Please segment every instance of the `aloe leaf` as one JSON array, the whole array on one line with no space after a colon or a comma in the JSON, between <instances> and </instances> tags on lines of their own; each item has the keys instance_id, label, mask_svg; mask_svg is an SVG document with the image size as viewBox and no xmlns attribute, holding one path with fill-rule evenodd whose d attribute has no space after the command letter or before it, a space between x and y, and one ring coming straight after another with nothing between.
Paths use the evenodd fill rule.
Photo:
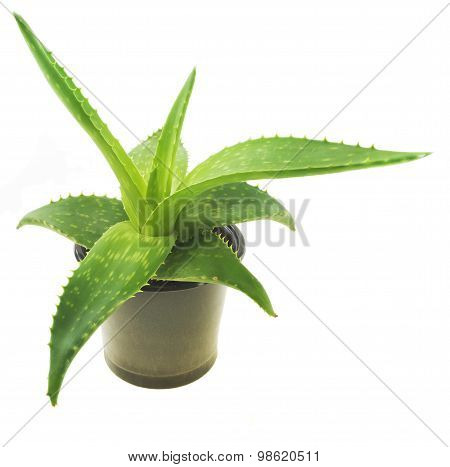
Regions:
<instances>
[{"instance_id":1,"label":"aloe leaf","mask_svg":"<svg viewBox=\"0 0 450 467\"><path fill-rule=\"evenodd\" d=\"M125 301L139 292L141 288L157 270L170 252L175 242L175 237L146 238L144 247L141 238L128 220L114 225L96 242L91 251L81 263L65 287L58 306L57 312L54 316L51 331L50 354L50 366L48 388L48 394L54 406L56 403L64 376L71 362L80 349L99 326Z\"/></svg>"},{"instance_id":2,"label":"aloe leaf","mask_svg":"<svg viewBox=\"0 0 450 467\"><path fill-rule=\"evenodd\" d=\"M210 229L214 227L262 219L268 219L280 222L295 231L295 223L291 215L280 202L273 198L268 193L246 183L238 182L219 186L206 190L189 201L180 214L177 220L176 232L192 232L203 228Z\"/></svg>"},{"instance_id":3,"label":"aloe leaf","mask_svg":"<svg viewBox=\"0 0 450 467\"><path fill-rule=\"evenodd\" d=\"M170 111L163 128L160 136L153 161L153 171L151 172L147 187L147 198L158 203L170 194L172 189L172 182L176 164L176 157L180 139L181 132L187 108L194 83L196 73L194 69L189 76L186 81Z\"/></svg>"},{"instance_id":4,"label":"aloe leaf","mask_svg":"<svg viewBox=\"0 0 450 467\"><path fill-rule=\"evenodd\" d=\"M296 177L326 174L394 164L415 160L430 154L426 152L403 152L379 150L373 147L367 148L332 142L290 137L275 137L251 140L226 148L201 163L190 172L184 180L186 187L179 190L159 204L146 221L146 231L151 232L156 229L162 234L172 231L178 215L192 196L196 196L207 189L224 184L242 181L272 178Z\"/></svg>"},{"instance_id":5,"label":"aloe leaf","mask_svg":"<svg viewBox=\"0 0 450 467\"><path fill-rule=\"evenodd\" d=\"M145 181L149 179L154 157L155 156L159 138L161 134L161 130L158 130L151 135L144 141L130 151L128 155L133 161ZM186 175L188 164L188 153L180 141L177 151L173 169L172 192L175 191Z\"/></svg>"},{"instance_id":6,"label":"aloe leaf","mask_svg":"<svg viewBox=\"0 0 450 467\"><path fill-rule=\"evenodd\" d=\"M30 27L20 15L15 14L16 21L32 53L48 82L66 107L92 139L104 155L115 174L121 186L123 201L127 213L133 224L137 226L137 209L139 200L145 197L146 184L139 172L118 141L111 133L106 125L100 118L97 112L89 103L73 80L59 64L38 38L34 34Z\"/></svg>"},{"instance_id":7,"label":"aloe leaf","mask_svg":"<svg viewBox=\"0 0 450 467\"><path fill-rule=\"evenodd\" d=\"M196 167L186 178L186 185L193 185L207 182L219 184L228 182L273 178L297 177L301 176L325 174L392 164L404 162L420 158L430 154L423 152L402 152L379 150L373 147L365 148L358 145L354 146L346 144L290 137L275 137L251 140L226 148L210 157Z\"/></svg>"},{"instance_id":8,"label":"aloe leaf","mask_svg":"<svg viewBox=\"0 0 450 467\"><path fill-rule=\"evenodd\" d=\"M267 313L271 316L277 316L272 307L269 297L261 284L248 270L241 262L234 251L220 238L210 232L204 232L194 239L194 243L182 244L177 244L167 258L165 262L158 270L156 274L156 279L165 280L209 283L214 284L221 284L238 290L249 296Z\"/></svg>"},{"instance_id":9,"label":"aloe leaf","mask_svg":"<svg viewBox=\"0 0 450 467\"><path fill-rule=\"evenodd\" d=\"M50 229L87 248L92 248L94 244L104 233L108 229L119 222L127 220L127 216L123 208L123 204L120 200L92 195L89 196L81 195L79 196L72 196L56 201L32 211L25 215L20 221L17 228L27 225L36 225Z\"/></svg>"}]
</instances>

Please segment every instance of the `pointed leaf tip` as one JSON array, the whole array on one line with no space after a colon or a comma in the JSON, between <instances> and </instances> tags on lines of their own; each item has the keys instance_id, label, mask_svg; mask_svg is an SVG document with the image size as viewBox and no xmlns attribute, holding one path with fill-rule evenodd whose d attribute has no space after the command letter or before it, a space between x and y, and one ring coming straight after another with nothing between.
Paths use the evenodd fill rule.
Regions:
<instances>
[{"instance_id":1,"label":"pointed leaf tip","mask_svg":"<svg viewBox=\"0 0 450 467\"><path fill-rule=\"evenodd\" d=\"M292 216L289 216L288 218L288 222L287 226L291 231L295 232L296 230L296 226L295 221Z\"/></svg>"},{"instance_id":2,"label":"pointed leaf tip","mask_svg":"<svg viewBox=\"0 0 450 467\"><path fill-rule=\"evenodd\" d=\"M16 12L13 12L13 15L16 21L19 25L27 25L27 24L21 15Z\"/></svg>"},{"instance_id":3,"label":"pointed leaf tip","mask_svg":"<svg viewBox=\"0 0 450 467\"><path fill-rule=\"evenodd\" d=\"M26 38L26 36L33 35L32 29L29 25L21 15L13 11L13 15L23 36Z\"/></svg>"}]
</instances>

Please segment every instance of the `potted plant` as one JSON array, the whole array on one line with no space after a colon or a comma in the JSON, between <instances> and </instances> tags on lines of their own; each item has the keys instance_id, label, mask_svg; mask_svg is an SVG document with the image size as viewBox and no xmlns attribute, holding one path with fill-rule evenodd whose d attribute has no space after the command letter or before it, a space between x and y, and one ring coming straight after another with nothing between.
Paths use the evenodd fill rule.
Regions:
<instances>
[{"instance_id":1,"label":"potted plant","mask_svg":"<svg viewBox=\"0 0 450 467\"><path fill-rule=\"evenodd\" d=\"M76 243L76 255L80 263L64 288L51 329L48 395L55 406L68 367L80 349L99 326L103 327L106 360L115 373L131 383L149 387L172 387L188 383L198 378L212 366L216 355L217 335L225 290L223 286L232 287L248 295L270 316L276 316L265 289L240 261L244 248L242 235L234 224L259 219L271 219L294 229L294 222L288 211L266 192L246 183L251 180L317 175L405 162L427 156L425 152L395 152L303 138L279 137L253 139L223 149L187 173L187 154L180 142L180 134L195 78L195 69L189 76L170 111L163 127L127 154L77 86L21 17L16 14L17 23L34 57L51 87L104 155L120 185L122 200L96 196L69 196L30 212L19 223L19 227L27 224L40 225L60 233Z\"/></svg>"}]
</instances>

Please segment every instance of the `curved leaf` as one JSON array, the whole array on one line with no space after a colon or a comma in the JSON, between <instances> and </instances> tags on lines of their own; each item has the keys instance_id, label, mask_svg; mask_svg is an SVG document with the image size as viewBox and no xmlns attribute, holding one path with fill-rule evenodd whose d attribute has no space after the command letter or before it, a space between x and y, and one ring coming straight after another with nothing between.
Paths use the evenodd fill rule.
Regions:
<instances>
[{"instance_id":1,"label":"curved leaf","mask_svg":"<svg viewBox=\"0 0 450 467\"><path fill-rule=\"evenodd\" d=\"M159 138L161 134L161 130L157 130L144 141L130 151L128 155L133 161L144 180L148 180L149 178ZM172 191L176 190L180 183L184 178L186 174L188 165L188 153L180 141L177 151L173 170Z\"/></svg>"},{"instance_id":2,"label":"curved leaf","mask_svg":"<svg viewBox=\"0 0 450 467\"><path fill-rule=\"evenodd\" d=\"M156 279L165 280L222 284L243 292L256 302L263 310L271 316L277 316L272 307L269 297L261 284L243 265L232 248L226 245L223 240L210 232L204 232L194 239L195 243L184 244L177 244L162 266L157 270Z\"/></svg>"},{"instance_id":3,"label":"curved leaf","mask_svg":"<svg viewBox=\"0 0 450 467\"><path fill-rule=\"evenodd\" d=\"M423 157L429 154L424 152L399 152L380 150L373 147L365 148L358 145L352 146L347 144L290 137L276 137L251 140L228 147L210 157L202 163L196 166L186 179L186 185L193 185L214 181L214 185L229 182L261 179L268 178L280 178L331 173L405 162Z\"/></svg>"},{"instance_id":4,"label":"curved leaf","mask_svg":"<svg viewBox=\"0 0 450 467\"><path fill-rule=\"evenodd\" d=\"M218 226L233 224L262 219L268 219L280 222L295 231L295 223L291 215L282 204L272 197L268 193L246 183L241 182L223 185L206 190L189 201L178 217L176 232L190 232L204 228L211 229Z\"/></svg>"},{"instance_id":5,"label":"curved leaf","mask_svg":"<svg viewBox=\"0 0 450 467\"><path fill-rule=\"evenodd\" d=\"M133 224L137 225L137 216L138 202L145 197L146 185L139 172L118 141L111 133L106 125L100 118L97 112L89 103L77 86L42 43L34 34L30 27L20 15L15 14L16 21L32 53L48 82L66 107L92 139L104 155L115 174L121 186L123 201L127 213Z\"/></svg>"},{"instance_id":6,"label":"curved leaf","mask_svg":"<svg viewBox=\"0 0 450 467\"><path fill-rule=\"evenodd\" d=\"M224 149L197 166L185 179L186 187L182 188L159 204L146 221L146 232L158 231L161 235L172 230L178 215L190 198L212 187L234 182L272 178L298 177L333 173L394 164L415 160L430 154L426 152L402 152L378 150L373 147L365 148L358 145L354 146L344 144L290 137L275 137L250 140Z\"/></svg>"},{"instance_id":7,"label":"curved leaf","mask_svg":"<svg viewBox=\"0 0 450 467\"><path fill-rule=\"evenodd\" d=\"M176 164L176 156L185 115L194 83L196 73L195 68L189 76L186 81L170 111L161 133L156 150L155 156L153 160L153 165L147 185L146 197L159 203L161 200L170 195L172 187L173 174Z\"/></svg>"},{"instance_id":8,"label":"curved leaf","mask_svg":"<svg viewBox=\"0 0 450 467\"><path fill-rule=\"evenodd\" d=\"M88 256L81 262L66 286L54 317L51 331L50 354L50 365L48 391L52 404L56 404L64 376L71 362L80 349L99 326L125 301L136 294L148 280L154 274L170 252L175 241L174 237L147 238L143 247L139 235L129 221L115 224L96 242Z\"/></svg>"},{"instance_id":9,"label":"curved leaf","mask_svg":"<svg viewBox=\"0 0 450 467\"><path fill-rule=\"evenodd\" d=\"M123 208L123 204L120 200L92 195L89 196L81 195L75 197L73 196L50 203L26 214L20 221L17 228L27 225L35 225L44 227L54 231L83 246L90 249L94 244L104 233L108 229L119 222L127 220L127 216Z\"/></svg>"}]
</instances>

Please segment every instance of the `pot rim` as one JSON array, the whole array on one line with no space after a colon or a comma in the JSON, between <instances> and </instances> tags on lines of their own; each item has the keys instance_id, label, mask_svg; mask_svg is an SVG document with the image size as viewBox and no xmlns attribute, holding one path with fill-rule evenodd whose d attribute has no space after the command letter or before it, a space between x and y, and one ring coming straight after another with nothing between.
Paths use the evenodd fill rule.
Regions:
<instances>
[{"instance_id":1,"label":"pot rim","mask_svg":"<svg viewBox=\"0 0 450 467\"><path fill-rule=\"evenodd\" d=\"M231 225L216 227L212 229L214 233L219 234L236 253L239 259L243 259L245 252L245 240L243 235L239 228L236 225L232 224ZM151 292L155 293L166 292L173 292L195 288L207 284L202 282L171 281L151 280L141 288L141 292ZM83 246L75 243L74 248L74 254L77 261L80 262L87 256L89 250Z\"/></svg>"}]
</instances>

